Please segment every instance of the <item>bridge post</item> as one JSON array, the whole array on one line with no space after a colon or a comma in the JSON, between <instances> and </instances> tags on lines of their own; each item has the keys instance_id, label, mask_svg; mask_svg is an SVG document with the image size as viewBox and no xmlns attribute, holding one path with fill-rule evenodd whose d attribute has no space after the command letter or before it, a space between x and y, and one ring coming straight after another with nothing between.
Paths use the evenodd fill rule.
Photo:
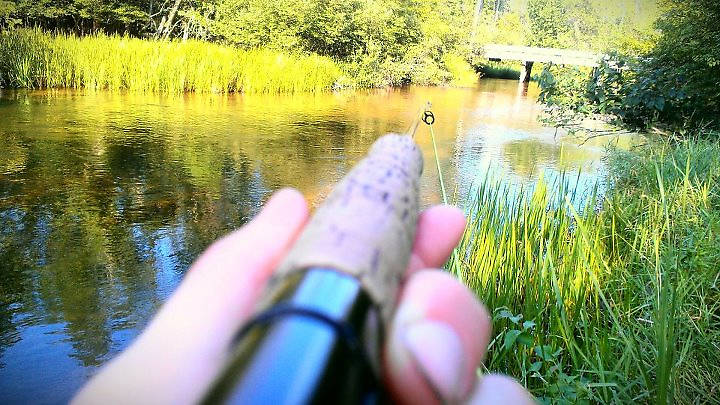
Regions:
<instances>
[{"instance_id":1,"label":"bridge post","mask_svg":"<svg viewBox=\"0 0 720 405\"><path fill-rule=\"evenodd\" d=\"M529 83L531 78L531 73L534 62L532 61L524 61L523 63L523 67L521 71L520 80L520 82L525 83Z\"/></svg>"}]
</instances>

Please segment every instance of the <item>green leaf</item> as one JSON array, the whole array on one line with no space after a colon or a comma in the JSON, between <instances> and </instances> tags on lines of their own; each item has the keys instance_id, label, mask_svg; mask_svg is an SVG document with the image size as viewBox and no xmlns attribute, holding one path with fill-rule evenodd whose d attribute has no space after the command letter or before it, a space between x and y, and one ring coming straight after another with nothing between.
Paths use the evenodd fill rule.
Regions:
<instances>
[{"instance_id":1,"label":"green leaf","mask_svg":"<svg viewBox=\"0 0 720 405\"><path fill-rule=\"evenodd\" d=\"M519 330L510 330L505 333L503 348L508 351L515 343L519 336L522 332Z\"/></svg>"},{"instance_id":2,"label":"green leaf","mask_svg":"<svg viewBox=\"0 0 720 405\"><path fill-rule=\"evenodd\" d=\"M517 342L520 344L527 346L532 346L533 342L533 339L529 333L523 332L517 338Z\"/></svg>"},{"instance_id":3,"label":"green leaf","mask_svg":"<svg viewBox=\"0 0 720 405\"><path fill-rule=\"evenodd\" d=\"M541 346L536 346L534 349L535 354L545 361L552 360L554 356L553 354L552 347L548 345L545 345Z\"/></svg>"},{"instance_id":4,"label":"green leaf","mask_svg":"<svg viewBox=\"0 0 720 405\"><path fill-rule=\"evenodd\" d=\"M656 100L655 105L655 106L658 111L663 111L664 109L665 103L665 99L664 97L660 97Z\"/></svg>"},{"instance_id":5,"label":"green leaf","mask_svg":"<svg viewBox=\"0 0 720 405\"><path fill-rule=\"evenodd\" d=\"M513 315L513 313L507 309L502 309L500 310L499 310L495 318L497 320L504 319L508 319L515 324L518 324L521 319L523 318L523 314Z\"/></svg>"},{"instance_id":6,"label":"green leaf","mask_svg":"<svg viewBox=\"0 0 720 405\"><path fill-rule=\"evenodd\" d=\"M504 308L501 308L496 311L497 312L496 319L500 319L507 318L513 316L513 315L508 309Z\"/></svg>"}]
</instances>

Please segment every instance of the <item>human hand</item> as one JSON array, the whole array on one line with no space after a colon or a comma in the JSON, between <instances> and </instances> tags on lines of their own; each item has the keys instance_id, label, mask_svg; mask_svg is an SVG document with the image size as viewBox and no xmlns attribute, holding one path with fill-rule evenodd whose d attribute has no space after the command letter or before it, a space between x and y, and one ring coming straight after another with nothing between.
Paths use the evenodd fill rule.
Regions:
<instances>
[{"instance_id":1,"label":"human hand","mask_svg":"<svg viewBox=\"0 0 720 405\"><path fill-rule=\"evenodd\" d=\"M223 365L227 349L240 326L251 316L266 282L303 228L309 216L307 203L298 191L287 189L278 192L270 199L259 215L246 225L212 244L196 261L177 290L133 344L101 370L78 394L73 401L78 404L113 403L197 403ZM463 233L465 221L461 210L446 206L435 206L420 214L412 253L399 303L387 336L383 359L386 383L397 402L419 404L429 403L528 404L533 400L521 386L506 376L486 375L478 379L476 371L485 353L490 335L490 319L486 310L466 287L445 272L427 269L442 266Z\"/></svg>"}]
</instances>

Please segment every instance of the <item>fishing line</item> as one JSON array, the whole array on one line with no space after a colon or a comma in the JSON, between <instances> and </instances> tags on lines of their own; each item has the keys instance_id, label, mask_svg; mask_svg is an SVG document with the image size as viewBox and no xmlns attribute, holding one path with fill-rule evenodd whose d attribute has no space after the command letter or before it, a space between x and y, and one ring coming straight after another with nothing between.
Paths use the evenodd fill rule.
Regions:
<instances>
[{"instance_id":1,"label":"fishing line","mask_svg":"<svg viewBox=\"0 0 720 405\"><path fill-rule=\"evenodd\" d=\"M443 201L443 203L447 205L448 201L445 187L441 169L439 159L433 127L435 120L434 114L433 114L428 107L423 113L422 120L429 127L435 158L436 166L438 174L441 190ZM428 102L428 106L430 105Z\"/></svg>"},{"instance_id":2,"label":"fishing line","mask_svg":"<svg viewBox=\"0 0 720 405\"><path fill-rule=\"evenodd\" d=\"M430 103L428 102L422 116L422 121L429 127L435 158L436 166L438 173L439 180L443 201L443 203L447 205L448 201L441 169L439 159L434 132L433 125L435 121L435 117L430 108ZM462 278L461 271L461 267L459 262L457 249L454 249L449 260L450 266L449 270L454 273L457 277Z\"/></svg>"}]
</instances>

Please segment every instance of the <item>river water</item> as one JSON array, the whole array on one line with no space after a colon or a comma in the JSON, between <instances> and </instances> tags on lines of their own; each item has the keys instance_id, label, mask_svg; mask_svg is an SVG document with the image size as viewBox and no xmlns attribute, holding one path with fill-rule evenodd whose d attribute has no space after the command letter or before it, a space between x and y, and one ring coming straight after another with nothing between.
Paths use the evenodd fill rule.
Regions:
<instances>
[{"instance_id":1,"label":"river water","mask_svg":"<svg viewBox=\"0 0 720 405\"><path fill-rule=\"evenodd\" d=\"M561 171L580 172L580 188L594 184L603 174L603 140L581 146L574 139L556 138L555 130L538 124L537 88L519 86L516 81L484 80L474 89L416 87L308 95L239 96L196 95L168 96L100 92L44 91L0 92L0 403L63 403L101 365L128 345L178 284L194 258L215 239L249 220L273 191L286 185L300 189L312 203L317 203L366 151L373 140L384 133L405 131L420 106L429 99L433 105L438 152L447 188L457 201L463 201L490 169L507 184L530 185L542 175L550 179ZM422 178L423 206L441 201L428 128L422 125L416 137L425 154L426 168Z\"/></svg>"}]
</instances>

